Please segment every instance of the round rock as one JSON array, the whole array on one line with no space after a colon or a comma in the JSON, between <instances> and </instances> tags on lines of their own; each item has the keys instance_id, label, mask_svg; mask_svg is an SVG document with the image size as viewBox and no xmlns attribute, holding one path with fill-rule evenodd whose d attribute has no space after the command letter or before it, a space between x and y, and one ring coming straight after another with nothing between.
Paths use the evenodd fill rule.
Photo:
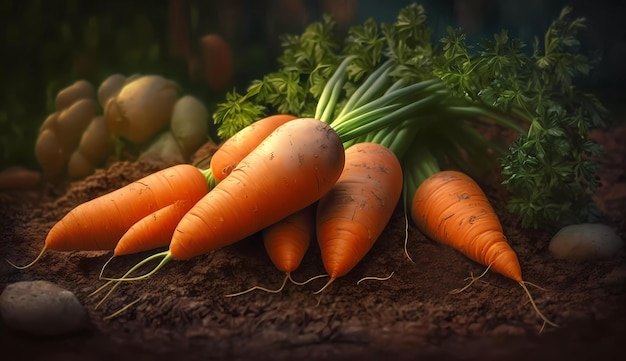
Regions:
<instances>
[{"instance_id":1,"label":"round rock","mask_svg":"<svg viewBox=\"0 0 626 361\"><path fill-rule=\"evenodd\" d=\"M54 336L63 335L87 328L89 324L88 314L73 293L47 281L37 280L35 281L26 281L10 284L5 288L0 296L0 314L7 327L36 336Z\"/></svg>"},{"instance_id":2,"label":"round rock","mask_svg":"<svg viewBox=\"0 0 626 361\"><path fill-rule=\"evenodd\" d=\"M587 223L583 224L570 225L563 228L551 239L549 246L549 250L556 258L577 261L584 261L609 258L615 255L623 246L624 242L611 227L603 224L592 224Z\"/></svg>"}]
</instances>

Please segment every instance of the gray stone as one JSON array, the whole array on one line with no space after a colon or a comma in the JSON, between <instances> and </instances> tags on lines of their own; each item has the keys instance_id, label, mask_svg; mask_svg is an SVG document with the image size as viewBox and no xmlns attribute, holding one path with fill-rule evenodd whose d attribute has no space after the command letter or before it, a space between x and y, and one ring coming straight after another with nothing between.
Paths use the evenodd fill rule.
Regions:
<instances>
[{"instance_id":1,"label":"gray stone","mask_svg":"<svg viewBox=\"0 0 626 361\"><path fill-rule=\"evenodd\" d=\"M551 239L549 246L549 250L556 258L577 261L585 261L610 258L616 254L623 246L624 242L611 227L603 224L588 224L582 224L570 225L563 228Z\"/></svg>"},{"instance_id":2,"label":"gray stone","mask_svg":"<svg viewBox=\"0 0 626 361\"><path fill-rule=\"evenodd\" d=\"M89 320L87 312L72 292L62 288L53 283L46 281L36 280L38 281L26 281L9 284L0 295L0 314L7 327L36 336L54 336L63 335L84 329L89 326Z\"/></svg>"}]
</instances>

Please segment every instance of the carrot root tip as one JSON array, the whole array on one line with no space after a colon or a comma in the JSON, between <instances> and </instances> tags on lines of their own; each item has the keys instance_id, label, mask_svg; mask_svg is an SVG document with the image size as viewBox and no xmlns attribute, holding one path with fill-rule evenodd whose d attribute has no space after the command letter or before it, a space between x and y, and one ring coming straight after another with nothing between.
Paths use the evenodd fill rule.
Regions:
<instances>
[{"instance_id":1,"label":"carrot root tip","mask_svg":"<svg viewBox=\"0 0 626 361\"><path fill-rule=\"evenodd\" d=\"M256 290L261 290L270 293L277 293L281 292L284 288L289 278L289 274L287 272L287 274L284 278L281 285L278 289L270 289L260 286L254 286L246 290L235 293L229 294L224 295L224 297L234 297L242 295L250 292Z\"/></svg>"},{"instance_id":2,"label":"carrot root tip","mask_svg":"<svg viewBox=\"0 0 626 361\"><path fill-rule=\"evenodd\" d=\"M362 279L358 280L356 284L358 285L363 281L368 280L372 280L385 281L390 279L394 274L393 270L388 276L382 277L371 276L360 278Z\"/></svg>"},{"instance_id":3,"label":"carrot root tip","mask_svg":"<svg viewBox=\"0 0 626 361\"><path fill-rule=\"evenodd\" d=\"M522 281L521 281L517 283L519 283L526 293L532 306L534 310L537 314L542 320L543 324L539 332L541 333L545 327L545 324L548 324L554 327L560 327L555 323L551 321L540 311L533 298L531 294L526 286L526 282Z\"/></svg>"},{"instance_id":4,"label":"carrot root tip","mask_svg":"<svg viewBox=\"0 0 626 361\"><path fill-rule=\"evenodd\" d=\"M312 294L316 295L321 293L326 289L334 282L336 278L332 277L331 277L325 285L317 291L316 291Z\"/></svg>"},{"instance_id":5,"label":"carrot root tip","mask_svg":"<svg viewBox=\"0 0 626 361\"><path fill-rule=\"evenodd\" d=\"M314 276L304 281L300 282L296 281L292 278L290 272L288 275L290 281L294 284L300 286L304 285L316 279L317 279L325 277L329 277L329 275L325 274Z\"/></svg>"},{"instance_id":6,"label":"carrot root tip","mask_svg":"<svg viewBox=\"0 0 626 361\"><path fill-rule=\"evenodd\" d=\"M19 270L23 270L29 268L39 261L40 259L43 255L47 248L45 244L40 252L34 260L28 264L23 266L19 266L15 264L9 260L5 258L6 262L12 266L13 267Z\"/></svg>"},{"instance_id":7,"label":"carrot root tip","mask_svg":"<svg viewBox=\"0 0 626 361\"><path fill-rule=\"evenodd\" d=\"M480 280L483 276L484 277L489 270L491 266L492 265L489 265L482 274L476 277L473 274L473 272L470 273L470 277L464 279L471 281L463 287L461 288L457 288L450 291L449 290L449 294L458 294L464 291L470 287L476 282Z\"/></svg>"}]
</instances>

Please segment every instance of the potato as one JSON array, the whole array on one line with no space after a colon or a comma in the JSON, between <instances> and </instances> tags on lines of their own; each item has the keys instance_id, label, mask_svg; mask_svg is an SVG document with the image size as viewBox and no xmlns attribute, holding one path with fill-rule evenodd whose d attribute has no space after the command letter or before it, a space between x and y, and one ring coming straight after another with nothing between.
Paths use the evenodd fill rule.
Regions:
<instances>
[{"instance_id":1,"label":"potato","mask_svg":"<svg viewBox=\"0 0 626 361\"><path fill-rule=\"evenodd\" d=\"M92 84L85 80L79 80L71 85L61 90L57 95L55 101L55 107L57 111L63 110L69 107L77 101L84 98L95 99L95 90Z\"/></svg>"},{"instance_id":2,"label":"potato","mask_svg":"<svg viewBox=\"0 0 626 361\"><path fill-rule=\"evenodd\" d=\"M178 100L174 107L170 123L170 128L182 152L185 159L189 159L193 154L208 138L208 131L209 113L205 105L196 98L189 95L185 95Z\"/></svg>"},{"instance_id":3,"label":"potato","mask_svg":"<svg viewBox=\"0 0 626 361\"><path fill-rule=\"evenodd\" d=\"M40 127L38 133L39 134L40 134L46 129L56 129L58 119L59 115L61 112L60 111L56 111L48 116L44 121Z\"/></svg>"},{"instance_id":4,"label":"potato","mask_svg":"<svg viewBox=\"0 0 626 361\"><path fill-rule=\"evenodd\" d=\"M54 130L60 142L68 154L77 148L83 133L91 121L96 116L98 108L95 99L84 98L77 101L68 108L62 111L59 115Z\"/></svg>"},{"instance_id":5,"label":"potato","mask_svg":"<svg viewBox=\"0 0 626 361\"><path fill-rule=\"evenodd\" d=\"M97 97L99 104L103 109L106 105L107 101L112 97L113 97L119 92L126 82L126 76L119 74L113 74L105 79L98 88Z\"/></svg>"},{"instance_id":6,"label":"potato","mask_svg":"<svg viewBox=\"0 0 626 361\"><path fill-rule=\"evenodd\" d=\"M111 75L103 81L98 89L97 98L100 105L103 109L107 107L106 106L108 100L116 96L123 87L124 86L129 83L142 76L138 74L134 74L128 77L121 74L114 74Z\"/></svg>"},{"instance_id":7,"label":"potato","mask_svg":"<svg viewBox=\"0 0 626 361\"><path fill-rule=\"evenodd\" d=\"M110 98L106 105L105 112L105 118L107 126L113 133L120 136L133 143L139 144L145 142L168 125L174 105L179 97L179 86L174 82L158 75L147 75L138 78L124 86L114 98Z\"/></svg>"},{"instance_id":8,"label":"potato","mask_svg":"<svg viewBox=\"0 0 626 361\"><path fill-rule=\"evenodd\" d=\"M88 159L85 156L81 151L77 150L71 154L67 166L67 172L70 177L74 179L80 179L92 174L95 170L95 165Z\"/></svg>"},{"instance_id":9,"label":"potato","mask_svg":"<svg viewBox=\"0 0 626 361\"><path fill-rule=\"evenodd\" d=\"M145 151L140 154L137 161L159 164L163 166L169 166L184 163L186 162L180 149L171 131L165 131L160 134L150 145Z\"/></svg>"},{"instance_id":10,"label":"potato","mask_svg":"<svg viewBox=\"0 0 626 361\"><path fill-rule=\"evenodd\" d=\"M55 133L52 129L45 129L39 136L35 145L35 155L38 162L42 167L43 171L46 175L55 176L63 172L64 167L67 161L69 154L64 149Z\"/></svg>"},{"instance_id":11,"label":"potato","mask_svg":"<svg viewBox=\"0 0 626 361\"><path fill-rule=\"evenodd\" d=\"M113 138L111 133L106 126L103 116L99 115L94 117L85 131L82 135L78 148L79 151L94 165L98 165L112 152L114 147Z\"/></svg>"}]
</instances>

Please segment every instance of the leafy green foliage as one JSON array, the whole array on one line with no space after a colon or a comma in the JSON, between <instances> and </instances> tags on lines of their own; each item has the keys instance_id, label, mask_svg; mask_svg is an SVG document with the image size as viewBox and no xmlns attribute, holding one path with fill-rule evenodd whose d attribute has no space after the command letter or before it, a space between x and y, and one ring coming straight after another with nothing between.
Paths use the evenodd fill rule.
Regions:
<instances>
[{"instance_id":1,"label":"leafy green foliage","mask_svg":"<svg viewBox=\"0 0 626 361\"><path fill-rule=\"evenodd\" d=\"M584 18L570 19L571 8L566 6L541 39L536 37L531 47L502 30L477 44L468 44L464 30L448 27L446 36L436 45L433 41L424 8L415 3L400 10L395 22L378 24L372 18L350 28L345 39L337 39L334 20L328 16L308 26L302 34L283 36L283 53L279 58L280 69L252 82L244 95L232 92L214 114L220 137L227 137L268 113L283 112L299 116L313 116L321 103L323 109L330 90L333 100L328 105L338 117L333 125L343 130L353 127L365 130L364 118L373 124L397 111L404 115L411 133L419 129L425 139L436 139L451 146L428 149L443 165L455 159L463 162L462 153L481 160L488 149L497 150L472 128L467 128L467 121L482 121L489 119L518 132L519 136L500 159L505 184L511 195L508 209L519 215L523 226L539 228L593 220L599 213L591 197L599 185L596 176L599 166L596 160L603 152L588 136L591 129L606 126L607 111L596 97L577 88L574 81L589 74L596 62L580 52L579 32L585 28ZM363 135L361 139L385 138L393 148L401 148L392 135L392 130ZM417 169L436 169L423 164L417 164ZM343 91L340 97L336 90L339 85ZM379 79L367 79L372 73ZM347 66L339 66L350 60Z\"/></svg>"}]
</instances>

